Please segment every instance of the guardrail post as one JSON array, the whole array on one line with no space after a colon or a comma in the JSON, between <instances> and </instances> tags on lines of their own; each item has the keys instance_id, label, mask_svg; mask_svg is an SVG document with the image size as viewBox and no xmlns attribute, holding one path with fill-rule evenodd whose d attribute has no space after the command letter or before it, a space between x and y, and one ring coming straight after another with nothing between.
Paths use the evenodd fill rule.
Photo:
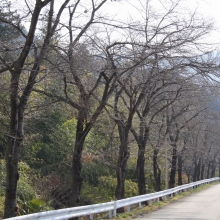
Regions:
<instances>
[{"instance_id":1,"label":"guardrail post","mask_svg":"<svg viewBox=\"0 0 220 220\"><path fill-rule=\"evenodd\" d=\"M116 217L117 213L117 201L118 200L114 201L114 217Z\"/></svg>"},{"instance_id":2,"label":"guardrail post","mask_svg":"<svg viewBox=\"0 0 220 220\"><path fill-rule=\"evenodd\" d=\"M90 218L88 219L93 220L93 214L90 214Z\"/></svg>"},{"instance_id":3,"label":"guardrail post","mask_svg":"<svg viewBox=\"0 0 220 220\"><path fill-rule=\"evenodd\" d=\"M112 217L112 210L110 210L109 213L109 219L113 218Z\"/></svg>"},{"instance_id":4,"label":"guardrail post","mask_svg":"<svg viewBox=\"0 0 220 220\"><path fill-rule=\"evenodd\" d=\"M157 202L160 202L160 197L158 197L157 200Z\"/></svg>"},{"instance_id":5,"label":"guardrail post","mask_svg":"<svg viewBox=\"0 0 220 220\"><path fill-rule=\"evenodd\" d=\"M165 202L167 200L167 196L165 194L164 198Z\"/></svg>"},{"instance_id":6,"label":"guardrail post","mask_svg":"<svg viewBox=\"0 0 220 220\"><path fill-rule=\"evenodd\" d=\"M149 200L149 205L152 205L152 200Z\"/></svg>"},{"instance_id":7,"label":"guardrail post","mask_svg":"<svg viewBox=\"0 0 220 220\"><path fill-rule=\"evenodd\" d=\"M127 212L130 212L130 206L131 205L127 206Z\"/></svg>"},{"instance_id":8,"label":"guardrail post","mask_svg":"<svg viewBox=\"0 0 220 220\"><path fill-rule=\"evenodd\" d=\"M171 192L170 197L173 198L173 193L172 194Z\"/></svg>"},{"instance_id":9,"label":"guardrail post","mask_svg":"<svg viewBox=\"0 0 220 220\"><path fill-rule=\"evenodd\" d=\"M139 208L142 208L142 204L143 203L139 202Z\"/></svg>"}]
</instances>

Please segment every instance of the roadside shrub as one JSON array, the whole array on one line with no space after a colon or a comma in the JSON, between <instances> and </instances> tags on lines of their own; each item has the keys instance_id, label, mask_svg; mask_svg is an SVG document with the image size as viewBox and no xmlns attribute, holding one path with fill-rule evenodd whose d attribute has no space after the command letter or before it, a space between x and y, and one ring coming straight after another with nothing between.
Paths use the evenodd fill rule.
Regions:
<instances>
[{"instance_id":1,"label":"roadside shrub","mask_svg":"<svg viewBox=\"0 0 220 220\"><path fill-rule=\"evenodd\" d=\"M4 209L4 196L1 196L0 199L0 220L2 215L3 217Z\"/></svg>"},{"instance_id":2,"label":"roadside shrub","mask_svg":"<svg viewBox=\"0 0 220 220\"><path fill-rule=\"evenodd\" d=\"M17 197L18 215L28 214L36 212L50 210L50 206L46 204L43 200L38 199L35 191L33 187L32 188L31 174L31 170L29 166L24 162L19 162L19 178L17 192ZM0 216L3 216L4 203L5 185L6 170L5 164L5 160L0 160L0 212Z\"/></svg>"},{"instance_id":3,"label":"roadside shrub","mask_svg":"<svg viewBox=\"0 0 220 220\"><path fill-rule=\"evenodd\" d=\"M110 201L115 200L115 192L117 181L117 179L112 176L102 176L98 178L98 186L94 187L87 183L83 183L82 192L82 200L87 203L85 204L84 205L97 203L106 202ZM138 188L137 183L134 182L130 180L126 180L125 183L125 196L126 198L131 197L138 195Z\"/></svg>"},{"instance_id":4,"label":"roadside shrub","mask_svg":"<svg viewBox=\"0 0 220 220\"><path fill-rule=\"evenodd\" d=\"M44 201L40 199L35 199L37 198L30 200L26 202L20 203L19 204L19 209L20 215L27 214L35 213L39 212L52 210L52 208Z\"/></svg>"}]
</instances>

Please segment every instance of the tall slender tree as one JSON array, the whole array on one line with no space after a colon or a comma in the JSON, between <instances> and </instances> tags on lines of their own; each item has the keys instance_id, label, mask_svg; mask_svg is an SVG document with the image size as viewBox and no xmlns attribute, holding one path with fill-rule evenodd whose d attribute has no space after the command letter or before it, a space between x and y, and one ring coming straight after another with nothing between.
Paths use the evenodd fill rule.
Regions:
<instances>
[{"instance_id":1,"label":"tall slender tree","mask_svg":"<svg viewBox=\"0 0 220 220\"><path fill-rule=\"evenodd\" d=\"M14 59L6 59L1 54L0 58L2 65L0 72L8 71L11 77L10 82L10 130L6 135L8 138L8 143L6 153L6 188L5 197L4 218L13 217L17 214L16 196L17 192L17 184L19 179L18 164L20 157L20 153L24 137L23 127L24 125L24 115L28 100L35 84L38 74L40 71L42 62L51 42L51 39L55 32L59 22L60 17L65 7L69 1L68 0L64 1L58 12L57 16L54 18L54 0L48 0L42 1L40 0L36 0L33 10L26 1L26 6L29 11L24 17L30 15L30 25L26 34L22 28L22 16L17 14L13 18L1 16L1 22L18 31L22 37L22 40L18 48L9 48L5 50L6 54L12 51L16 56L11 57ZM34 43L38 26L38 22L40 18L40 13L49 5L46 29L41 47L38 48ZM32 50L35 49L35 54L33 64L29 66L30 70L30 74L26 75L25 69L27 61ZM22 79L23 77L27 79L25 85L21 85ZM6 12L12 10L9 8L5 8Z\"/></svg>"}]
</instances>

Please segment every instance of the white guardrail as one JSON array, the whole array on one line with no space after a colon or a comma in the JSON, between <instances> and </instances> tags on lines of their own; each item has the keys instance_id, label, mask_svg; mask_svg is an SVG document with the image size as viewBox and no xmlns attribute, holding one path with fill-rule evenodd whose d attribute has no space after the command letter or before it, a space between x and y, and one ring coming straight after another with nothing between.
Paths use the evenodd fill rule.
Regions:
<instances>
[{"instance_id":1,"label":"white guardrail","mask_svg":"<svg viewBox=\"0 0 220 220\"><path fill-rule=\"evenodd\" d=\"M176 188L169 189L162 191L154 193L142 195L115 201L98 204L84 206L62 209L49 211L26 215L17 217L9 218L7 219L14 220L61 220L65 220L74 217L87 216L89 215L92 220L95 213L109 212L109 218L112 218L113 215L116 216L117 208L127 207L127 211L130 211L130 206L134 204L138 204L141 209L141 203L147 201L152 205L152 200L157 199L158 203L162 196L166 201L166 197L169 196L173 197L173 195L188 189L191 189L200 185L208 183L215 181L219 181L220 179L219 177L214 177L216 178L207 179L187 184L175 187Z\"/></svg>"}]
</instances>

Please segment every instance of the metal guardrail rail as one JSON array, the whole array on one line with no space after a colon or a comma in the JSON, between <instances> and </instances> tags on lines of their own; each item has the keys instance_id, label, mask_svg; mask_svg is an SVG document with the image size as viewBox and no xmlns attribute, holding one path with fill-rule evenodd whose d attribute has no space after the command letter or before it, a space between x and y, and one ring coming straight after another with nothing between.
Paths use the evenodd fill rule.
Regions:
<instances>
[{"instance_id":1,"label":"metal guardrail rail","mask_svg":"<svg viewBox=\"0 0 220 220\"><path fill-rule=\"evenodd\" d=\"M173 197L173 195L188 189L191 189L200 185L209 183L215 181L219 181L220 179L219 177L214 177L216 178L207 179L187 184L175 187L176 188L169 189L162 191L154 193L142 195L115 201L98 204L84 206L62 209L49 211L26 215L17 217L9 218L7 219L12 220L65 220L74 217L86 216L90 215L90 219L93 219L93 214L100 213L109 211L109 218L112 218L113 215L116 216L118 208L127 207L127 211L130 211L130 206L134 204L138 204L141 209L141 203L147 201L151 204L153 200L157 199L158 202L162 196L165 200L167 196Z\"/></svg>"}]
</instances>

